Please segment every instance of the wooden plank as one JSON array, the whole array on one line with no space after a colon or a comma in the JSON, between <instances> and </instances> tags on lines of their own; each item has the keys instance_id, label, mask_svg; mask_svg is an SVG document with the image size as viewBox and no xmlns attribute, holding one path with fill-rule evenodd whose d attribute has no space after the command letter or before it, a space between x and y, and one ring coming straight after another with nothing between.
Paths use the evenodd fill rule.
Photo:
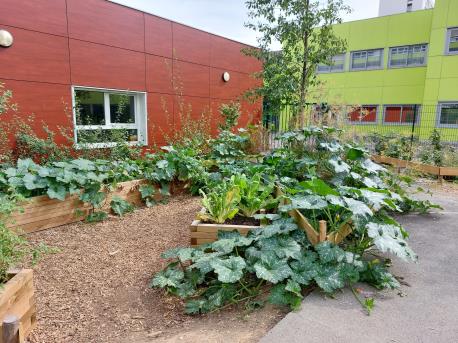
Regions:
<instances>
[{"instance_id":1,"label":"wooden plank","mask_svg":"<svg viewBox=\"0 0 458 343\"><path fill-rule=\"evenodd\" d=\"M431 174L435 175L439 175L440 173L440 167L429 165L413 162L409 162L408 165L409 168L422 172Z\"/></svg>"},{"instance_id":2,"label":"wooden plank","mask_svg":"<svg viewBox=\"0 0 458 343\"><path fill-rule=\"evenodd\" d=\"M216 239L217 237L217 233L216 231L214 232L192 232L191 234L191 238L208 238L208 239L212 238Z\"/></svg>"},{"instance_id":3,"label":"wooden plank","mask_svg":"<svg viewBox=\"0 0 458 343\"><path fill-rule=\"evenodd\" d=\"M319 223L319 242L323 242L326 240L327 236L327 225L326 221L322 220L320 220Z\"/></svg>"},{"instance_id":4,"label":"wooden plank","mask_svg":"<svg viewBox=\"0 0 458 343\"><path fill-rule=\"evenodd\" d=\"M456 167L440 167L440 170L439 175L444 176L458 176L458 168Z\"/></svg>"},{"instance_id":5,"label":"wooden plank","mask_svg":"<svg viewBox=\"0 0 458 343\"><path fill-rule=\"evenodd\" d=\"M221 231L232 231L237 230L238 232L246 234L251 230L256 229L261 227L252 227L251 229L243 228L239 228L239 229L231 227L230 228L218 227L205 227L203 228L198 226L195 232L204 232L209 233Z\"/></svg>"},{"instance_id":6,"label":"wooden plank","mask_svg":"<svg viewBox=\"0 0 458 343\"><path fill-rule=\"evenodd\" d=\"M9 280L0 291L0 326L4 321L4 317L8 315L13 315L19 319L19 341L23 342L32 329L36 326L36 308L33 283L33 271L24 269L20 271ZM0 327L0 332L2 328Z\"/></svg>"},{"instance_id":7,"label":"wooden plank","mask_svg":"<svg viewBox=\"0 0 458 343\"><path fill-rule=\"evenodd\" d=\"M352 229L351 225L347 224L346 224L338 230L333 232L327 236L327 240L335 244L338 244L342 242L344 238L348 236L352 231Z\"/></svg>"},{"instance_id":8,"label":"wooden plank","mask_svg":"<svg viewBox=\"0 0 458 343\"><path fill-rule=\"evenodd\" d=\"M38 216L51 211L60 210L66 209L68 211L79 208L90 207L89 204L74 200L70 201L65 201L60 203L44 206L38 207L26 208L24 212L16 212L11 215L11 219L15 219L16 220L24 216L25 213L28 216L33 216L37 215Z\"/></svg>"},{"instance_id":9,"label":"wooden plank","mask_svg":"<svg viewBox=\"0 0 458 343\"><path fill-rule=\"evenodd\" d=\"M18 226L11 227L11 229L19 231L23 233L30 233L47 229L51 228L84 220L88 214L89 214L90 210L84 210L82 216L77 216L72 213L52 218L50 218L31 223Z\"/></svg>"},{"instance_id":10,"label":"wooden plank","mask_svg":"<svg viewBox=\"0 0 458 343\"><path fill-rule=\"evenodd\" d=\"M301 229L305 231L306 234L308 239L312 245L314 245L318 244L319 240L319 235L304 216L296 209L293 210L288 213L296 220L296 221L298 225Z\"/></svg>"}]
</instances>

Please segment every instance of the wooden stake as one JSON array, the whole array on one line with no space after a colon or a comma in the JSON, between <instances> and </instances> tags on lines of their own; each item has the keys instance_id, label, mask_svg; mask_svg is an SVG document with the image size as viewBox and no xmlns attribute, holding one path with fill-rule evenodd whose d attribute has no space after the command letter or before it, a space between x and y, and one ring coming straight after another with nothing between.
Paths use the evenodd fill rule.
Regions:
<instances>
[{"instance_id":1,"label":"wooden stake","mask_svg":"<svg viewBox=\"0 0 458 343\"><path fill-rule=\"evenodd\" d=\"M3 343L18 343L19 341L19 320L16 316L12 315L8 315L4 318L2 327L3 331Z\"/></svg>"},{"instance_id":2,"label":"wooden stake","mask_svg":"<svg viewBox=\"0 0 458 343\"><path fill-rule=\"evenodd\" d=\"M319 242L323 242L326 241L327 235L327 222L323 220L319 221Z\"/></svg>"}]
</instances>

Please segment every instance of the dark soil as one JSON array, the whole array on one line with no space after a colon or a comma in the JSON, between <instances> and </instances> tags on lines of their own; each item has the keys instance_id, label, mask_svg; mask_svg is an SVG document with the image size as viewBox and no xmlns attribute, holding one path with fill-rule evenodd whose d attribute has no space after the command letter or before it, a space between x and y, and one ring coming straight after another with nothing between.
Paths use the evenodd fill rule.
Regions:
<instances>
[{"instance_id":1,"label":"dark soil","mask_svg":"<svg viewBox=\"0 0 458 343\"><path fill-rule=\"evenodd\" d=\"M260 226L260 220L256 219L252 217L246 217L238 215L237 215L232 219L228 220L223 224L234 225L241 225L256 226Z\"/></svg>"}]
</instances>

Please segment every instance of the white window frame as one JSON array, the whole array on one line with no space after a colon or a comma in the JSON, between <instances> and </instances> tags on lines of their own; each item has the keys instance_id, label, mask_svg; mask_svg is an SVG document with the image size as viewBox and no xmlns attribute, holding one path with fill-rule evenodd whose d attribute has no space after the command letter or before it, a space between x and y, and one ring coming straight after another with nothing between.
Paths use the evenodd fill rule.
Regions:
<instances>
[{"instance_id":1,"label":"white window frame","mask_svg":"<svg viewBox=\"0 0 458 343\"><path fill-rule=\"evenodd\" d=\"M340 73L345 72L345 68L347 55L346 53L341 53L343 54L339 54L332 57L332 63L334 62L334 58L335 59L338 57L343 57L342 69L334 70L332 69L334 65L333 64L327 65L319 64L317 67L316 73L319 74L336 73ZM327 67L327 70L318 70L319 67Z\"/></svg>"},{"instance_id":2,"label":"white window frame","mask_svg":"<svg viewBox=\"0 0 458 343\"><path fill-rule=\"evenodd\" d=\"M383 69L384 65L384 48L378 48L376 49L370 49L364 50L352 51L350 54L350 71L361 71L378 70ZM368 53L375 51L381 51L381 59L380 64L379 66L369 67L367 65L368 57ZM363 68L354 68L353 65L353 58L356 53L365 53L366 55L366 60L365 67Z\"/></svg>"},{"instance_id":3,"label":"white window frame","mask_svg":"<svg viewBox=\"0 0 458 343\"><path fill-rule=\"evenodd\" d=\"M380 105L376 104L362 104L364 105L352 106L348 106L352 108L359 107L361 113L362 108L365 107L375 107L376 109L376 116L375 121L367 122L369 121L352 121L348 115L347 119L347 123L351 125L378 125L379 121L379 117Z\"/></svg>"},{"instance_id":4,"label":"white window frame","mask_svg":"<svg viewBox=\"0 0 458 343\"><path fill-rule=\"evenodd\" d=\"M420 122L421 105L415 104L388 104L383 106L383 117L382 121L383 125L398 126L407 126L418 125ZM385 119L386 115L386 111L388 107L401 107L401 112L400 121L398 122L386 122ZM415 122L407 122L405 123L401 121L402 117L402 114L404 110L404 107L416 107Z\"/></svg>"},{"instance_id":5,"label":"white window frame","mask_svg":"<svg viewBox=\"0 0 458 343\"><path fill-rule=\"evenodd\" d=\"M441 124L441 117L442 107L445 105L457 105L458 107L458 101L442 101L444 102L439 102L437 107L436 126L436 127L441 128L458 128L458 124Z\"/></svg>"},{"instance_id":6,"label":"white window frame","mask_svg":"<svg viewBox=\"0 0 458 343\"><path fill-rule=\"evenodd\" d=\"M428 48L428 44L427 43L423 43L421 44L408 45L402 46L390 47L389 49L388 64L388 68L391 69L405 68L418 67L422 67L427 65ZM399 49L401 48L408 49L407 54L406 64L404 65L399 65L395 66L391 65L392 59L392 53L394 49ZM417 63L413 64L409 64L409 62L410 54L413 53L413 49L416 47L422 47L422 49L424 45L424 63L420 64Z\"/></svg>"},{"instance_id":7,"label":"white window frame","mask_svg":"<svg viewBox=\"0 0 458 343\"><path fill-rule=\"evenodd\" d=\"M457 55L458 53L458 51L450 51L451 36L452 30L458 30L458 27L449 27L451 28L447 28L446 37L445 55Z\"/></svg>"},{"instance_id":8,"label":"white window frame","mask_svg":"<svg viewBox=\"0 0 458 343\"><path fill-rule=\"evenodd\" d=\"M124 90L116 89L81 86L71 86L72 97L72 103L74 127L74 136L76 148L108 148L113 147L117 144L114 142L98 143L78 143L78 130L93 130L128 129L137 129L137 141L127 142L126 143L133 146L148 146L147 127L147 92ZM77 90L88 91L94 91L103 92L104 96L104 105L105 125L78 125L76 115L76 97L75 95ZM122 94L132 96L134 96L134 103L135 123L131 124L125 123L111 123L110 104L109 98L111 94Z\"/></svg>"}]
</instances>

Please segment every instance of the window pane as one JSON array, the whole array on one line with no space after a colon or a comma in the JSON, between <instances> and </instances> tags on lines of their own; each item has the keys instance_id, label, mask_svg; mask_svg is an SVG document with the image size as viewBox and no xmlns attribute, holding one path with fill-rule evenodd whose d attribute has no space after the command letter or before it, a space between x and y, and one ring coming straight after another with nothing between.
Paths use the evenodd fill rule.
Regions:
<instances>
[{"instance_id":1,"label":"window pane","mask_svg":"<svg viewBox=\"0 0 458 343\"><path fill-rule=\"evenodd\" d=\"M449 48L449 52L458 52L458 29L451 29L450 32Z\"/></svg>"},{"instance_id":2,"label":"window pane","mask_svg":"<svg viewBox=\"0 0 458 343\"><path fill-rule=\"evenodd\" d=\"M366 64L367 54L364 50L364 52L356 52L352 54L352 69L364 69L366 68Z\"/></svg>"},{"instance_id":3,"label":"window pane","mask_svg":"<svg viewBox=\"0 0 458 343\"><path fill-rule=\"evenodd\" d=\"M367 52L367 68L369 68L380 67L382 63L382 50L373 50Z\"/></svg>"},{"instance_id":4,"label":"window pane","mask_svg":"<svg viewBox=\"0 0 458 343\"><path fill-rule=\"evenodd\" d=\"M377 106L361 106L363 107L358 107L349 112L348 117L350 121L354 122L358 122L367 123L376 122L377 110Z\"/></svg>"},{"instance_id":5,"label":"window pane","mask_svg":"<svg viewBox=\"0 0 458 343\"><path fill-rule=\"evenodd\" d=\"M357 108L351 110L348 115L349 120L353 122L359 122L361 118L361 110L358 106Z\"/></svg>"},{"instance_id":6,"label":"window pane","mask_svg":"<svg viewBox=\"0 0 458 343\"><path fill-rule=\"evenodd\" d=\"M364 122L376 122L377 108L376 106L363 106L361 112L361 121Z\"/></svg>"},{"instance_id":7,"label":"window pane","mask_svg":"<svg viewBox=\"0 0 458 343\"><path fill-rule=\"evenodd\" d=\"M138 129L112 129L86 130L82 129L77 131L77 143L82 144L105 143L117 143L125 141L128 142L138 142Z\"/></svg>"},{"instance_id":8,"label":"window pane","mask_svg":"<svg viewBox=\"0 0 458 343\"><path fill-rule=\"evenodd\" d=\"M135 123L135 103L133 95L117 94L109 94L110 102L110 111L111 123Z\"/></svg>"},{"instance_id":9,"label":"window pane","mask_svg":"<svg viewBox=\"0 0 458 343\"><path fill-rule=\"evenodd\" d=\"M407 65L408 53L408 49L404 47L398 47L400 48L395 48L391 49L390 66L398 67L399 66L403 66Z\"/></svg>"},{"instance_id":10,"label":"window pane","mask_svg":"<svg viewBox=\"0 0 458 343\"><path fill-rule=\"evenodd\" d=\"M330 70L330 66L322 64L319 64L317 67L317 72L329 72Z\"/></svg>"},{"instance_id":11,"label":"window pane","mask_svg":"<svg viewBox=\"0 0 458 343\"><path fill-rule=\"evenodd\" d=\"M400 123L401 117L402 107L400 106L390 106L385 108L385 116L384 121L387 123Z\"/></svg>"},{"instance_id":12,"label":"window pane","mask_svg":"<svg viewBox=\"0 0 458 343\"><path fill-rule=\"evenodd\" d=\"M414 46L410 47L408 63L408 65L423 65L425 64L426 50L426 45L416 45L418 46Z\"/></svg>"},{"instance_id":13,"label":"window pane","mask_svg":"<svg viewBox=\"0 0 458 343\"><path fill-rule=\"evenodd\" d=\"M443 104L441 107L440 124L449 125L458 125L458 104Z\"/></svg>"},{"instance_id":14,"label":"window pane","mask_svg":"<svg viewBox=\"0 0 458 343\"><path fill-rule=\"evenodd\" d=\"M79 90L75 90L75 105L76 119L77 125L105 125L104 98L103 92L93 91Z\"/></svg>"},{"instance_id":15,"label":"window pane","mask_svg":"<svg viewBox=\"0 0 458 343\"><path fill-rule=\"evenodd\" d=\"M344 70L344 66L345 56L344 54L339 54L341 55L334 56L332 60L331 71L342 71Z\"/></svg>"},{"instance_id":16,"label":"window pane","mask_svg":"<svg viewBox=\"0 0 458 343\"><path fill-rule=\"evenodd\" d=\"M415 119L416 106L403 106L402 111L401 119L401 123L413 123L416 118Z\"/></svg>"}]
</instances>

